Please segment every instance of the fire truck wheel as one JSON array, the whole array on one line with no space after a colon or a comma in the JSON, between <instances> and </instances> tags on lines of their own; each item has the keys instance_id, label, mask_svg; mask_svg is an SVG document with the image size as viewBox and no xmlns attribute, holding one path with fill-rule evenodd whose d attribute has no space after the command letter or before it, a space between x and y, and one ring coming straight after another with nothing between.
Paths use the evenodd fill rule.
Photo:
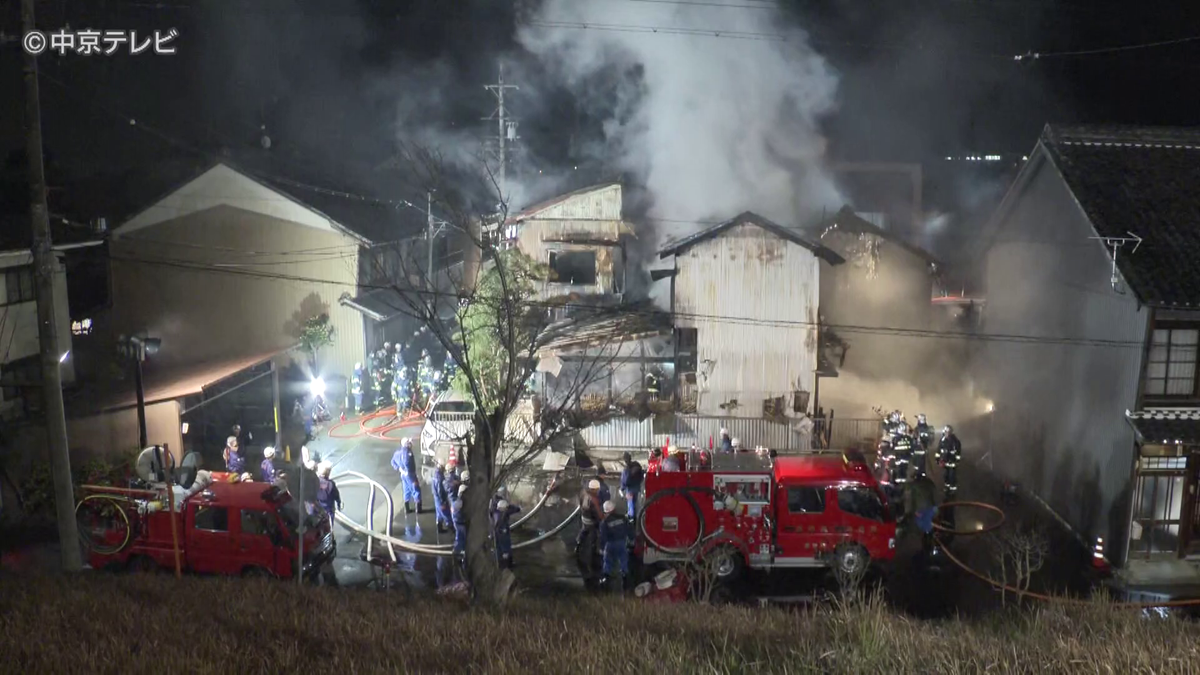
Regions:
<instances>
[{"instance_id":1,"label":"fire truck wheel","mask_svg":"<svg viewBox=\"0 0 1200 675\"><path fill-rule=\"evenodd\" d=\"M151 574L159 572L160 568L156 561L149 556L139 555L130 558L127 564L127 570L136 574Z\"/></svg>"},{"instance_id":2,"label":"fire truck wheel","mask_svg":"<svg viewBox=\"0 0 1200 675\"><path fill-rule=\"evenodd\" d=\"M706 555L712 559L717 578L724 583L728 583L740 578L744 567L744 562L741 552L733 546L726 545L715 548Z\"/></svg>"},{"instance_id":3,"label":"fire truck wheel","mask_svg":"<svg viewBox=\"0 0 1200 675\"><path fill-rule=\"evenodd\" d=\"M269 571L261 567L252 566L243 570L242 575L244 578L255 579L266 579L272 576Z\"/></svg>"},{"instance_id":4,"label":"fire truck wheel","mask_svg":"<svg viewBox=\"0 0 1200 675\"><path fill-rule=\"evenodd\" d=\"M838 572L850 576L857 576L863 573L870 562L870 555L860 544L842 544L834 551L833 562Z\"/></svg>"}]
</instances>

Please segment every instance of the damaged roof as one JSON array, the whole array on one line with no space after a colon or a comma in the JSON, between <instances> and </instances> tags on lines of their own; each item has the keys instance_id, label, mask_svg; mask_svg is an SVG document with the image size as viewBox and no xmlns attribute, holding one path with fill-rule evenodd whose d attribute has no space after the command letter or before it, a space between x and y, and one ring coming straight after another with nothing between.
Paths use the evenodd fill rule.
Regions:
<instances>
[{"instance_id":1,"label":"damaged roof","mask_svg":"<svg viewBox=\"0 0 1200 675\"><path fill-rule=\"evenodd\" d=\"M1178 408L1176 409L1149 409L1137 412L1126 412L1127 419L1137 434L1139 442L1147 444L1171 444L1180 443L1188 445L1200 445L1200 408Z\"/></svg>"},{"instance_id":2,"label":"damaged roof","mask_svg":"<svg viewBox=\"0 0 1200 675\"><path fill-rule=\"evenodd\" d=\"M813 252L815 256L835 265L844 263L845 259L831 249L818 242L812 241L800 231L784 227L760 215L747 211L735 217L667 245L659 251L661 260L682 253L698 244L718 236L736 225L749 223L757 226L784 240L797 244Z\"/></svg>"},{"instance_id":3,"label":"damaged roof","mask_svg":"<svg viewBox=\"0 0 1200 675\"><path fill-rule=\"evenodd\" d=\"M869 234L893 243L919 258L939 269L943 268L943 263L930 252L903 239L894 232L880 227L860 217L848 204L830 218L822 222L820 229L820 235L822 239L828 234L837 231L858 234Z\"/></svg>"},{"instance_id":4,"label":"damaged roof","mask_svg":"<svg viewBox=\"0 0 1200 675\"><path fill-rule=\"evenodd\" d=\"M509 222L519 222L530 218L554 206L562 203L574 197L612 187L621 185L617 180L604 183L595 184L558 195L523 209L509 218Z\"/></svg>"},{"instance_id":5,"label":"damaged roof","mask_svg":"<svg viewBox=\"0 0 1200 675\"><path fill-rule=\"evenodd\" d=\"M1195 262L1200 259L1200 151L1200 129L1142 127L1046 125L1040 142L1100 237L1127 238L1131 234L1142 239L1135 254L1127 247L1117 258L1117 266L1134 294L1146 305L1200 307L1200 277Z\"/></svg>"},{"instance_id":6,"label":"damaged roof","mask_svg":"<svg viewBox=\"0 0 1200 675\"><path fill-rule=\"evenodd\" d=\"M598 307L593 311L583 310L578 317L572 317L550 324L543 334L542 349L555 351L590 346L598 346L670 333L673 328L669 313L655 309L649 301L610 307Z\"/></svg>"}]
</instances>

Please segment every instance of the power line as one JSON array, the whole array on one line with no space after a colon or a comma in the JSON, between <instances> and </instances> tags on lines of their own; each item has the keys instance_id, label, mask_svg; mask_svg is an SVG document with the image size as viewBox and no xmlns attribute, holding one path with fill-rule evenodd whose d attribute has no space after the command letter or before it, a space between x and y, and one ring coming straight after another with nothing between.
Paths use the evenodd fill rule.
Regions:
<instances>
[{"instance_id":1,"label":"power line","mask_svg":"<svg viewBox=\"0 0 1200 675\"><path fill-rule=\"evenodd\" d=\"M817 326L843 333L855 333L902 337L937 339L956 339L978 341L1143 349L1142 341L1087 338L1053 337L1022 334L975 333L963 331L942 331L938 330L823 323L795 320L765 319L699 313L675 312L674 317L703 322L722 323L752 327L812 328ZM216 267L190 261L119 256L112 256L116 261L206 272L229 274L273 280L340 286L347 286L347 282L295 275ZM601 313L612 313L614 309L578 303L563 303L527 300L520 303L525 306L546 309L571 309ZM398 288L394 285L372 284L358 284L358 288L370 290L392 290L413 295L461 299L461 294L421 289ZM630 308L623 311L630 315L656 316L664 313L652 310ZM403 307L393 307L402 312Z\"/></svg>"},{"instance_id":2,"label":"power line","mask_svg":"<svg viewBox=\"0 0 1200 675\"><path fill-rule=\"evenodd\" d=\"M1095 55L1117 53L1129 51L1148 49L1200 41L1200 35L1192 36L1174 39L1092 49L1046 52L1030 52L1024 55L1016 55L1013 59L1018 60Z\"/></svg>"}]
</instances>

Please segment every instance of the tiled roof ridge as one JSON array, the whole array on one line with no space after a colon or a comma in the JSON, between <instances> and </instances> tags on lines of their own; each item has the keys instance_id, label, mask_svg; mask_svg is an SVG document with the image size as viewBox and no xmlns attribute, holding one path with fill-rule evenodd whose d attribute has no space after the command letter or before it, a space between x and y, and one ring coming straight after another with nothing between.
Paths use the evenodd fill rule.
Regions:
<instances>
[{"instance_id":1,"label":"tiled roof ridge","mask_svg":"<svg viewBox=\"0 0 1200 675\"><path fill-rule=\"evenodd\" d=\"M1126 416L1131 419L1177 420L1191 420L1200 421L1200 408L1181 408L1177 409L1147 409L1136 412L1126 411Z\"/></svg>"},{"instance_id":2,"label":"tiled roof ridge","mask_svg":"<svg viewBox=\"0 0 1200 675\"><path fill-rule=\"evenodd\" d=\"M1179 144L1140 142L1099 141L1061 140L1058 142L1064 145L1079 146L1129 147L1141 148L1172 149L1200 150L1200 143L1196 144Z\"/></svg>"}]
</instances>

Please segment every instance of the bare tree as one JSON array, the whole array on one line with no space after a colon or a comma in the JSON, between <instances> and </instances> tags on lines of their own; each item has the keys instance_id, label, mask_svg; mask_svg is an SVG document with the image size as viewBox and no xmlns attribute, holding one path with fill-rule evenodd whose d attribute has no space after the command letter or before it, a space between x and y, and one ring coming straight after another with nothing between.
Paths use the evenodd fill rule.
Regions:
<instances>
[{"instance_id":1,"label":"bare tree","mask_svg":"<svg viewBox=\"0 0 1200 675\"><path fill-rule=\"evenodd\" d=\"M388 286L394 290L393 308L422 324L458 367L453 386L475 404L471 429L463 439L471 486L464 505L468 522L467 571L476 601L502 602L510 584L500 582L494 555L486 551L489 529L488 503L496 488L548 450L556 441L593 423L609 413L583 404L593 386L606 381L620 357L623 338L616 332L585 350L585 357L565 375L559 373L552 397L536 396L531 383L548 342L571 329L572 321L554 321L555 310L567 308L566 302L540 298L537 293L547 270L515 248L506 247L491 232L503 232L508 224L507 204L491 174L483 171L483 182L497 204L495 212L474 208L459 179L449 176L439 155L427 149L410 147L402 149L401 163L419 188L434 196L431 205L446 228L446 235L464 243L464 263L456 270L436 270L427 251L408 246L392 249L389 260L377 262L375 273L386 277ZM612 309L570 306L582 318Z\"/></svg>"},{"instance_id":2,"label":"bare tree","mask_svg":"<svg viewBox=\"0 0 1200 675\"><path fill-rule=\"evenodd\" d=\"M1040 570L1044 565L1049 548L1048 538L1042 530L1013 528L1002 531L996 539L993 555L999 569L998 581L1002 584L1000 588L1002 604L1006 604L1006 587L1010 586L1023 592L1028 591L1033 574Z\"/></svg>"}]
</instances>

